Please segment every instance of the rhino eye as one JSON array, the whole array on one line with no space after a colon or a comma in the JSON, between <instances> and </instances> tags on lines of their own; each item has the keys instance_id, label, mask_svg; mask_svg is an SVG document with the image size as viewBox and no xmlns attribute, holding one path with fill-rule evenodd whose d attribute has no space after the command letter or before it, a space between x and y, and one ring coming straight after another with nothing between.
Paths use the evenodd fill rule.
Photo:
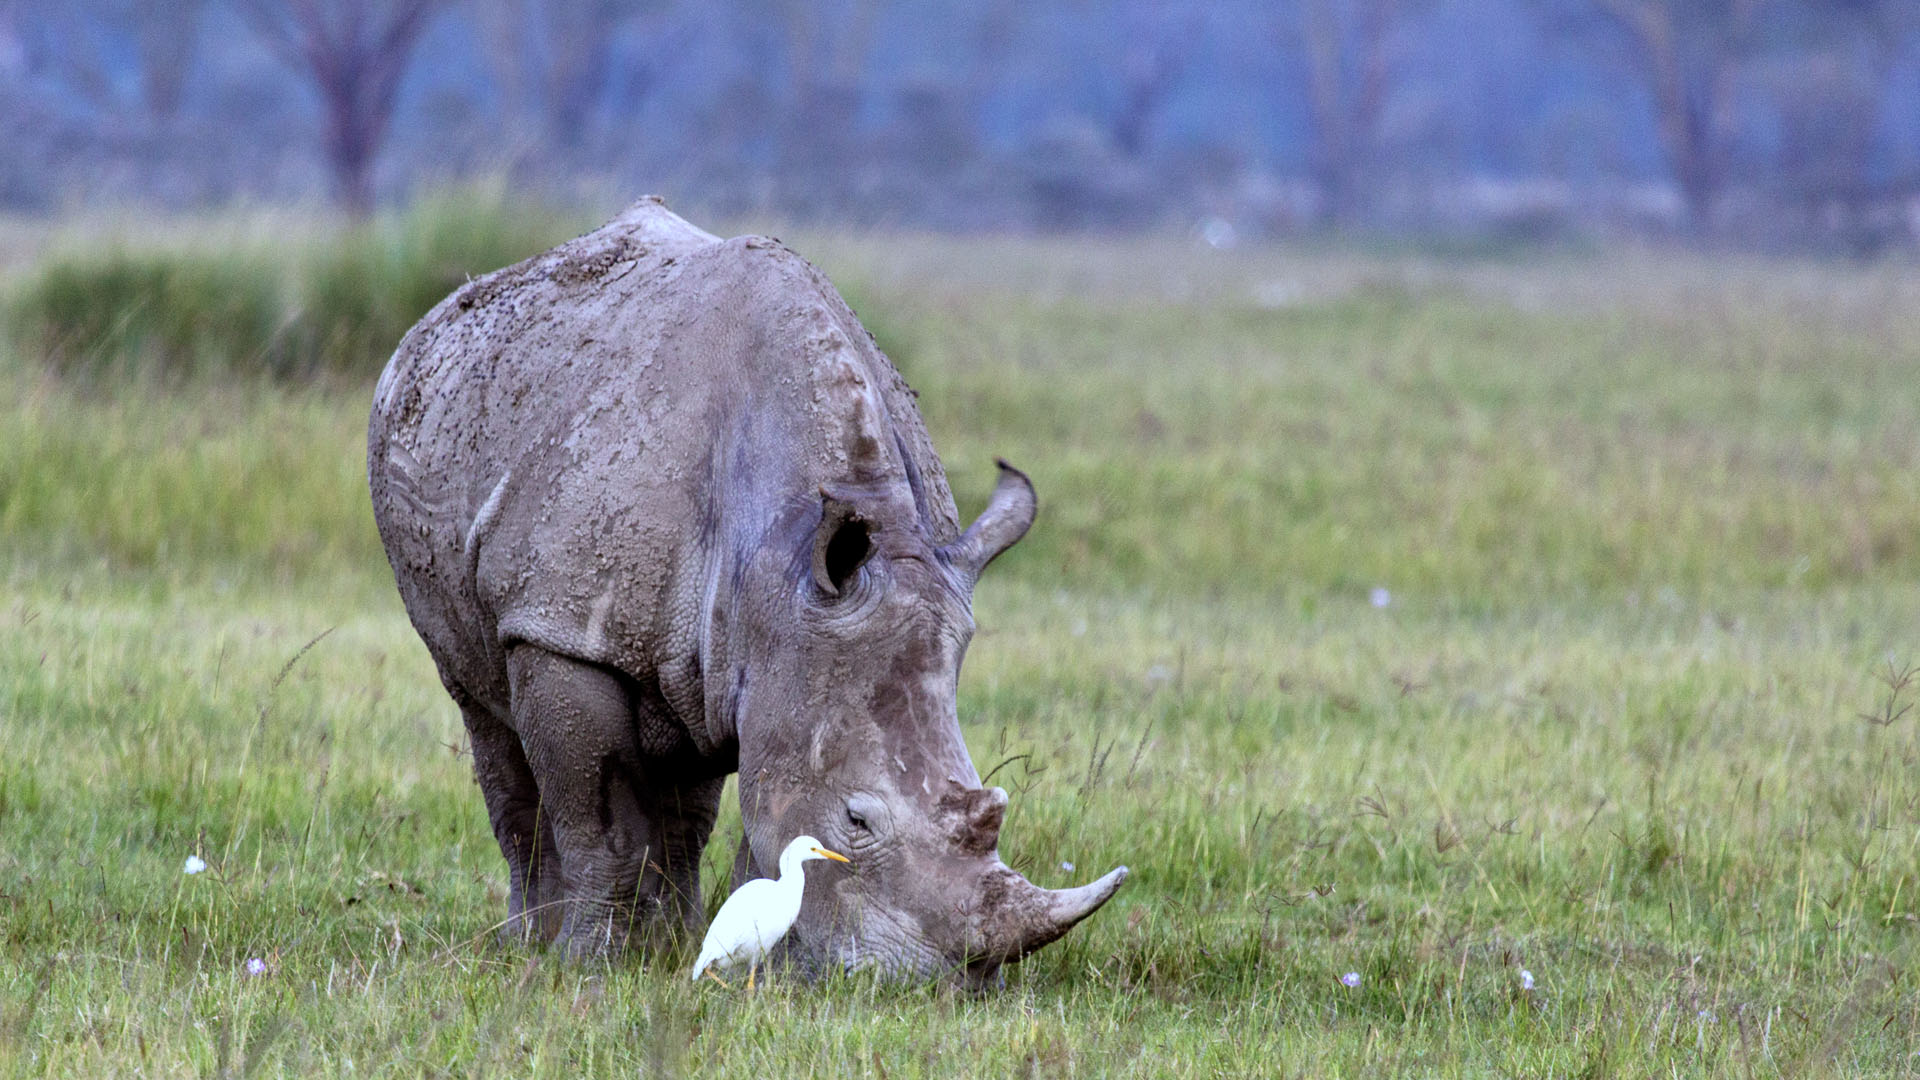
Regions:
<instances>
[{"instance_id":1,"label":"rhino eye","mask_svg":"<svg viewBox=\"0 0 1920 1080\"><path fill-rule=\"evenodd\" d=\"M845 811L850 843L863 845L879 836L875 829L876 825L881 829L888 829L888 811L883 801L870 792L855 792L848 797L845 803Z\"/></svg>"}]
</instances>

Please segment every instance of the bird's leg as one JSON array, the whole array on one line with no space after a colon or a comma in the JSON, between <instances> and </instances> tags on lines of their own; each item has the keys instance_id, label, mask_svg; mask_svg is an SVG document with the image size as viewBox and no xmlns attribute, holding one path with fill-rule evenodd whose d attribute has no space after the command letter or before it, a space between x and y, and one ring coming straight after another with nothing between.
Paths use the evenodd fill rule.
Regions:
<instances>
[{"instance_id":1,"label":"bird's leg","mask_svg":"<svg viewBox=\"0 0 1920 1080\"><path fill-rule=\"evenodd\" d=\"M750 961L749 976L747 987L749 993L753 991L755 984L755 977L757 970L757 961Z\"/></svg>"},{"instance_id":2,"label":"bird's leg","mask_svg":"<svg viewBox=\"0 0 1920 1080\"><path fill-rule=\"evenodd\" d=\"M712 967L708 967L703 973L725 989L730 991L731 987L716 973Z\"/></svg>"}]
</instances>

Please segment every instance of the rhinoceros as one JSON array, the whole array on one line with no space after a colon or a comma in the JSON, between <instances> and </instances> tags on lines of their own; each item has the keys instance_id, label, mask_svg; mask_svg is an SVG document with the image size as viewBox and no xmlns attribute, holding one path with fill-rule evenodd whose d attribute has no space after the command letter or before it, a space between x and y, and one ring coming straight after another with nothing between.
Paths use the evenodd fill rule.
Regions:
<instances>
[{"instance_id":1,"label":"rhinoceros","mask_svg":"<svg viewBox=\"0 0 1920 1080\"><path fill-rule=\"evenodd\" d=\"M368 464L373 510L405 606L470 734L473 766L509 876L507 932L553 940L573 956L601 955L697 933L704 920L699 868L729 774L738 772L743 834L733 864L734 885L765 874L790 838L807 832L853 860L813 876L783 955L805 972L865 969L993 986L1004 966L1053 941L1105 903L1128 876L1124 866L1079 889L1043 890L1006 865L996 851L1008 795L983 785L963 742L956 711L957 676L973 630L971 595L981 570L1029 529L1037 504L1029 478L1003 462L985 511L965 529L909 388L823 274L776 240L752 235L722 241L646 198L594 232L460 287L408 332L378 381L369 425Z\"/></svg>"}]
</instances>

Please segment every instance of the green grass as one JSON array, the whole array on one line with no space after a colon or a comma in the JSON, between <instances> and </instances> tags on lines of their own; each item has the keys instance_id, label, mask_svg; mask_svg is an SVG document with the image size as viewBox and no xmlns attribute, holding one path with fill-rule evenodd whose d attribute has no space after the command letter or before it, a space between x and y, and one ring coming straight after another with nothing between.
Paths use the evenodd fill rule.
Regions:
<instances>
[{"instance_id":1,"label":"green grass","mask_svg":"<svg viewBox=\"0 0 1920 1080\"><path fill-rule=\"evenodd\" d=\"M0 732L0 1073L23 1075L1123 1075L1906 1076L1920 1051L1920 722L1882 677L1912 661L1920 591L1920 271L1616 254L1453 264L1329 252L1218 257L1159 243L791 237L886 320L967 511L984 500L997 452L1033 473L1041 523L983 582L959 707L977 765L1014 794L1002 854L1043 885L1073 884L1125 861L1135 876L1107 910L1011 972L1007 991L980 999L925 987L775 982L752 997L685 985L682 954L584 968L492 942L505 882L451 706L401 612L367 514L361 459L366 389L239 380L156 393L144 379L48 377L28 354L0 374ZM730 805L708 858L710 901L718 902L739 820Z\"/></svg>"},{"instance_id":2,"label":"green grass","mask_svg":"<svg viewBox=\"0 0 1920 1080\"><path fill-rule=\"evenodd\" d=\"M498 190L472 189L451 192L363 225L343 229L287 218L264 219L247 228L190 229L129 240L86 235L57 242L20 276L5 307L10 333L24 348L71 378L129 380L168 384L266 378L283 381L358 380L376 375L402 334L435 303L471 277L523 259L584 230L585 217L510 204Z\"/></svg>"}]
</instances>

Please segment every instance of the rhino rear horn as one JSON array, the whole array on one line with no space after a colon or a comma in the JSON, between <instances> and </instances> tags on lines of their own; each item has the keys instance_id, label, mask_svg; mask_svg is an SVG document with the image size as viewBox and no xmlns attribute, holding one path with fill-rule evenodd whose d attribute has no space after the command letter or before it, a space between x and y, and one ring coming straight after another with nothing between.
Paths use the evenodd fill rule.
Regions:
<instances>
[{"instance_id":1,"label":"rhino rear horn","mask_svg":"<svg viewBox=\"0 0 1920 1080\"><path fill-rule=\"evenodd\" d=\"M1020 539L1032 525L1037 511L1037 499L1029 477L1000 458L998 481L985 509L963 534L940 550L949 564L965 573L971 579L976 579L988 563Z\"/></svg>"},{"instance_id":2,"label":"rhino rear horn","mask_svg":"<svg viewBox=\"0 0 1920 1080\"><path fill-rule=\"evenodd\" d=\"M1007 791L998 787L968 790L955 804L956 815L951 832L951 838L960 851L986 856L996 850L1008 802Z\"/></svg>"}]
</instances>

